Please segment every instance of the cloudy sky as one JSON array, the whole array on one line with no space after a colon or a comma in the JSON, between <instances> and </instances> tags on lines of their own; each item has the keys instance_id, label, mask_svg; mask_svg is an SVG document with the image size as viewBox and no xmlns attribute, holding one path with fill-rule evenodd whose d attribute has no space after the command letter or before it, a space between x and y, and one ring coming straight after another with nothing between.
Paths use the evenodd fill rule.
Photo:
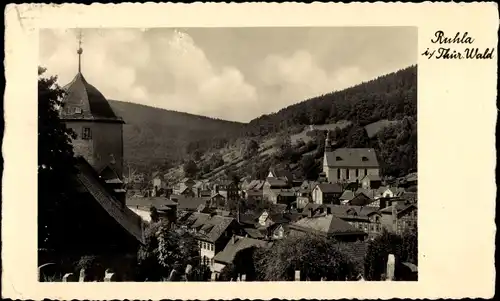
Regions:
<instances>
[{"instance_id":1,"label":"cloudy sky","mask_svg":"<svg viewBox=\"0 0 500 301\"><path fill-rule=\"evenodd\" d=\"M198 28L176 29L165 28L147 29L83 29L82 72L88 81L99 89L107 98L137 103L162 108L230 120L246 122L263 114L271 113L310 97L345 88L376 77L417 63L417 29L408 27L333 27L329 28ZM77 71L78 59L76 52L78 45L77 32L73 30L51 30L45 29L40 32L40 65L46 67L50 75L58 75L60 86L72 80Z\"/></svg>"}]
</instances>

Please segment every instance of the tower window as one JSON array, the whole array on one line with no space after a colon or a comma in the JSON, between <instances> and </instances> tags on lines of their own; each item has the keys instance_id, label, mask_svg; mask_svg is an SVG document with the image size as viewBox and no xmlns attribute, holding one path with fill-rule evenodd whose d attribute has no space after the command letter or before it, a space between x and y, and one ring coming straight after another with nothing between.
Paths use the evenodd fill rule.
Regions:
<instances>
[{"instance_id":1,"label":"tower window","mask_svg":"<svg viewBox=\"0 0 500 301\"><path fill-rule=\"evenodd\" d=\"M82 139L86 140L90 140L92 137L91 129L87 127L84 127L83 130L82 135Z\"/></svg>"}]
</instances>

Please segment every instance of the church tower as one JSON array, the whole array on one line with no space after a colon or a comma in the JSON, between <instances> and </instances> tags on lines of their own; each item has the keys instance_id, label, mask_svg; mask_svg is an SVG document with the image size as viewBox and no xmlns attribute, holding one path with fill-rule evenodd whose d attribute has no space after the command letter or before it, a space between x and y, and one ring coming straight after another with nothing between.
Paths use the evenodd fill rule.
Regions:
<instances>
[{"instance_id":1,"label":"church tower","mask_svg":"<svg viewBox=\"0 0 500 301\"><path fill-rule=\"evenodd\" d=\"M60 118L65 122L67 127L72 129L77 134L77 138L72 141L74 151L76 156L81 156L86 159L99 175L107 181L118 184L123 178L123 127L124 121L114 113L110 105L102 93L92 85L87 82L81 71L81 61L83 50L81 46L81 33L79 39L79 47L77 51L78 57L78 72L74 78L70 83L63 87L66 93L63 99L60 111Z\"/></svg>"},{"instance_id":2,"label":"church tower","mask_svg":"<svg viewBox=\"0 0 500 301\"><path fill-rule=\"evenodd\" d=\"M325 152L330 152L332 151L331 144L330 136L330 132L328 129L327 132L325 142Z\"/></svg>"}]
</instances>

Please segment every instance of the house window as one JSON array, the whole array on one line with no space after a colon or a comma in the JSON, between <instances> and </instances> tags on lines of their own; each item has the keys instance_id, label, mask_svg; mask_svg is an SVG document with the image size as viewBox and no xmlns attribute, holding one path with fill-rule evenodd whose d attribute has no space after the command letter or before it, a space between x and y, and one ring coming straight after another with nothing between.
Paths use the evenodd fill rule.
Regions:
<instances>
[{"instance_id":1,"label":"house window","mask_svg":"<svg viewBox=\"0 0 500 301\"><path fill-rule=\"evenodd\" d=\"M356 178L360 177L359 176L359 169L356 169L355 174L356 174Z\"/></svg>"},{"instance_id":2,"label":"house window","mask_svg":"<svg viewBox=\"0 0 500 301\"><path fill-rule=\"evenodd\" d=\"M364 170L366 176L368 174L367 171L367 169Z\"/></svg>"},{"instance_id":3,"label":"house window","mask_svg":"<svg viewBox=\"0 0 500 301\"><path fill-rule=\"evenodd\" d=\"M350 177L349 173L349 169L346 169L346 179L348 179L350 178L349 175Z\"/></svg>"},{"instance_id":4,"label":"house window","mask_svg":"<svg viewBox=\"0 0 500 301\"><path fill-rule=\"evenodd\" d=\"M340 179L341 177L341 170L339 169L337 169L337 179Z\"/></svg>"},{"instance_id":5,"label":"house window","mask_svg":"<svg viewBox=\"0 0 500 301\"><path fill-rule=\"evenodd\" d=\"M92 138L91 129L87 127L84 127L82 131L82 139L86 140L90 140Z\"/></svg>"}]
</instances>

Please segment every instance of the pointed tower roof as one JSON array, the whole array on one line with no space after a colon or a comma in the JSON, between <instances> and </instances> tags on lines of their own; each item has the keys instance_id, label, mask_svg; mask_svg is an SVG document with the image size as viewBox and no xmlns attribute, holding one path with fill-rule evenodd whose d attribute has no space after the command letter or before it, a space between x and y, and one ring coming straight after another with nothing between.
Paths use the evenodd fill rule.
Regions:
<instances>
[{"instance_id":1,"label":"pointed tower roof","mask_svg":"<svg viewBox=\"0 0 500 301\"><path fill-rule=\"evenodd\" d=\"M123 123L122 119L116 116L109 103L100 91L86 81L83 75L79 72L72 81L63 88L66 92L63 102L61 113L61 118L66 120L68 119L106 121Z\"/></svg>"},{"instance_id":2,"label":"pointed tower roof","mask_svg":"<svg viewBox=\"0 0 500 301\"><path fill-rule=\"evenodd\" d=\"M81 56L83 52L81 45L81 35L77 52L78 56L78 72L74 78L70 83L63 87L66 93L63 99L60 114L62 119L67 120L79 120L102 121L124 123L122 119L115 114L107 100L99 90L92 85L88 83L81 72Z\"/></svg>"}]
</instances>

